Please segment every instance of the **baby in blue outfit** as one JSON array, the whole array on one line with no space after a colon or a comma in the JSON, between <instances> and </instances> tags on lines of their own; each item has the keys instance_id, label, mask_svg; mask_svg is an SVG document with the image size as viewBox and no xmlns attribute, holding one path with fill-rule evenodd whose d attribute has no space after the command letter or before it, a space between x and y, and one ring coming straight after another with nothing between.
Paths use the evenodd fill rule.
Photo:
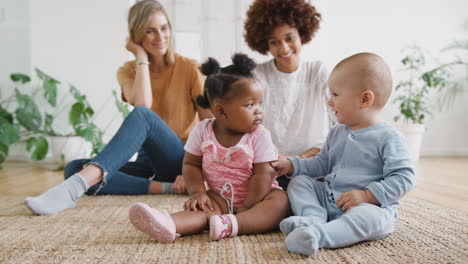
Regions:
<instances>
[{"instance_id":1,"label":"baby in blue outfit","mask_svg":"<svg viewBox=\"0 0 468 264\"><path fill-rule=\"evenodd\" d=\"M347 246L362 241L380 239L394 232L399 201L415 185L415 177L404 138L395 128L380 119L380 113L392 91L392 80L389 68L381 57L370 53L359 53L343 60L334 68L328 81L330 96L328 103L334 113L339 124L332 128L323 147L317 156L306 159L295 157L286 159L282 158L272 165L276 168L278 175L290 175L292 180L287 190L294 216L284 219L280 224L280 229L286 236L285 244L289 251L306 255L313 255L321 248L335 248ZM323 182L315 179L325 176Z\"/></svg>"}]
</instances>

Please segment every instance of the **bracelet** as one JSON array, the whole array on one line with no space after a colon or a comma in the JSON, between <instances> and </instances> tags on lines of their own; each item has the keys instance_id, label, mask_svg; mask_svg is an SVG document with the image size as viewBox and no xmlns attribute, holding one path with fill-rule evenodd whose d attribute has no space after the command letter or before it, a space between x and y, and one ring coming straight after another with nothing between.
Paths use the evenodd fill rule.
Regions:
<instances>
[{"instance_id":1,"label":"bracelet","mask_svg":"<svg viewBox=\"0 0 468 264\"><path fill-rule=\"evenodd\" d=\"M137 64L137 66L142 65L147 65L151 64L147 61L139 61L135 64Z\"/></svg>"}]
</instances>

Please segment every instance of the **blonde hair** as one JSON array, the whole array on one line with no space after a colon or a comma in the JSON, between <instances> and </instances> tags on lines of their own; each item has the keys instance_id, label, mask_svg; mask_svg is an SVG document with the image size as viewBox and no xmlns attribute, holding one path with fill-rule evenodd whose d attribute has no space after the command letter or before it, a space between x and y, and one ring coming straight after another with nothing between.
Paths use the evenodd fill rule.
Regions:
<instances>
[{"instance_id":1,"label":"blonde hair","mask_svg":"<svg viewBox=\"0 0 468 264\"><path fill-rule=\"evenodd\" d=\"M144 30L148 20L150 16L157 12L162 12L165 16L168 22L170 33L170 39L167 51L164 57L165 62L169 65L173 64L175 60L175 56L172 43L172 27L167 14L164 8L158 1L152 0L142 0L133 5L130 9L128 15L128 28L130 39L137 44L141 44L142 40L144 36Z\"/></svg>"}]
</instances>

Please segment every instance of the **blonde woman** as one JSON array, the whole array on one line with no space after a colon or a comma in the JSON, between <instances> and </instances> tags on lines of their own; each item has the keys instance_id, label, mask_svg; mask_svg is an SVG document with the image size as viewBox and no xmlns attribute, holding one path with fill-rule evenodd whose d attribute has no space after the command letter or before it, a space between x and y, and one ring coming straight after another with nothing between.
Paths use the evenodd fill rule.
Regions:
<instances>
[{"instance_id":1,"label":"blonde woman","mask_svg":"<svg viewBox=\"0 0 468 264\"><path fill-rule=\"evenodd\" d=\"M135 55L135 59L126 63L118 69L117 77L122 90L122 98L135 107L106 147L93 160L73 160L65 169L65 181L39 196L25 198L25 205L35 213L44 215L53 214L74 207L77 200L84 194L125 194L129 195L171 193L186 193L186 188L181 173L185 142L191 129L199 120L211 116L210 112L197 106L194 99L203 93L204 78L199 71L195 61L174 53L172 45L172 29L166 12L159 2L152 0L144 0L137 3L130 8L128 19L129 37L125 47ZM138 151L138 159L134 162L127 162Z\"/></svg>"}]
</instances>

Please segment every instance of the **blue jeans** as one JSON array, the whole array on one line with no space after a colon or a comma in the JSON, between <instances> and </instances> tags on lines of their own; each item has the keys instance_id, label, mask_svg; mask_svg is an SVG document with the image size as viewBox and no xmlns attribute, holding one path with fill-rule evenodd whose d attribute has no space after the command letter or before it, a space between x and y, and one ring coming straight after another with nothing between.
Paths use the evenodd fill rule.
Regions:
<instances>
[{"instance_id":1,"label":"blue jeans","mask_svg":"<svg viewBox=\"0 0 468 264\"><path fill-rule=\"evenodd\" d=\"M114 194L133 195L148 194L151 180L163 182L174 182L177 175L180 175L182 171L182 163L184 155L184 143L167 125L158 115L146 107L140 106L136 106L124 121L120 128L111 140L101 152L94 158L90 160L86 159L75 160L69 163L65 168L64 173L65 179L82 170L84 165L89 164L93 164L101 168L104 172L103 185L97 194ZM87 191L87 194L93 194L97 191L101 184L96 184ZM138 159L134 162L127 162L138 150L139 152Z\"/></svg>"}]
</instances>

